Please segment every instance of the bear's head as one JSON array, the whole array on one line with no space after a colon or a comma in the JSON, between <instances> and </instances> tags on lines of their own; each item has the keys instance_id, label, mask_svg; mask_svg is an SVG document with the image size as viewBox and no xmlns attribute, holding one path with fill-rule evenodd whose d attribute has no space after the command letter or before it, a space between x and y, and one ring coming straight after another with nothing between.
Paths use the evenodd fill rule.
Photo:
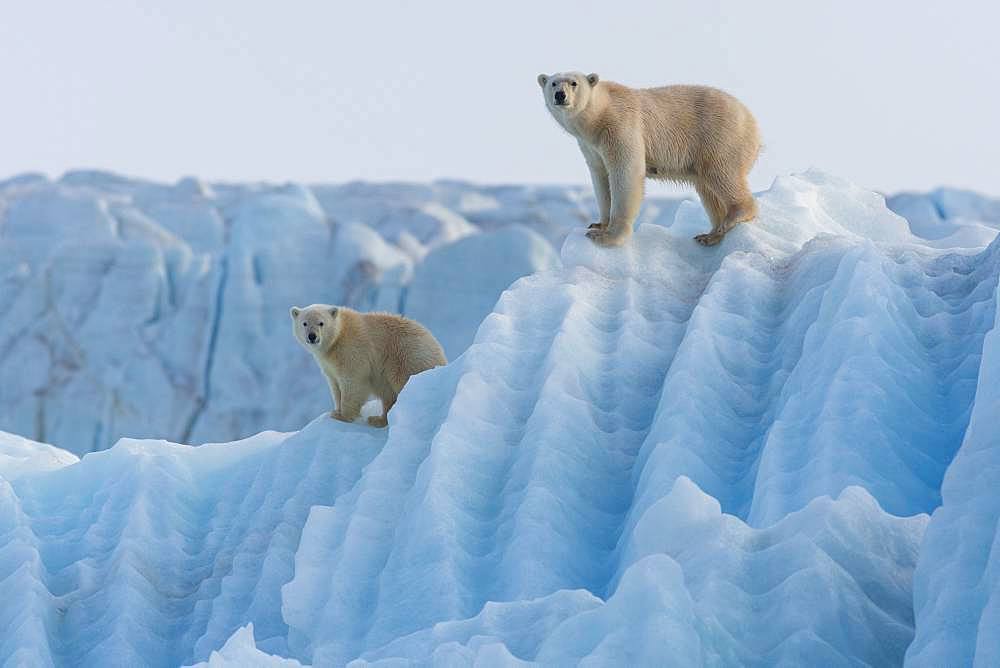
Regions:
<instances>
[{"instance_id":1,"label":"bear's head","mask_svg":"<svg viewBox=\"0 0 1000 668\"><path fill-rule=\"evenodd\" d=\"M591 98L591 94L600 79L596 73L586 74L578 72L567 72L550 75L540 74L537 80L542 89L546 104L552 113L570 115L578 113L585 109Z\"/></svg>"},{"instance_id":2,"label":"bear's head","mask_svg":"<svg viewBox=\"0 0 1000 668\"><path fill-rule=\"evenodd\" d=\"M339 336L341 320L338 307L321 304L315 304L304 308L294 307L290 308L290 315L293 322L293 332L300 343L310 351L323 351L328 349Z\"/></svg>"}]
</instances>

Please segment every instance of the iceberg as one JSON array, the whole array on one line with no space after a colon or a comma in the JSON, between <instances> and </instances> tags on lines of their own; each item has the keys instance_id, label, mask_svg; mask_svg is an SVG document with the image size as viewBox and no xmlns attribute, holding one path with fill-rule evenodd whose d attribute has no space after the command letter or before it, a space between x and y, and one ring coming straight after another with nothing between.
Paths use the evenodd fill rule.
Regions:
<instances>
[{"instance_id":1,"label":"iceberg","mask_svg":"<svg viewBox=\"0 0 1000 668\"><path fill-rule=\"evenodd\" d=\"M170 256L160 239L123 247L122 226L153 232L114 207L68 201L17 206L68 208L88 224L108 225L107 249L70 269L103 277L100 290L86 292L76 331L108 337L111 325L87 318L112 307L116 286L138 281L128 262L140 248L156 248L172 287L157 300L215 285L201 312L150 321L202 352L194 397L165 392L161 404L197 414L188 436L275 419L277 430L196 446L129 437L81 457L10 434L0 438L0 663L14 665L608 665L990 665L998 660L1000 438L992 423L1000 404L1000 241L983 235L947 247L886 207L884 198L819 171L779 179L759 197L760 219L733 230L719 247L705 250L690 239L709 225L699 205L684 201L663 214L650 206L630 243L619 249L598 249L568 223L562 237L478 219L503 210L510 193L486 189L472 194L453 184L386 190L414 209L433 196L477 230L437 216L450 242L400 244L350 217L364 208L364 187L353 185L333 226L329 190L277 189L252 206L223 186L184 185L187 198L235 198L223 211L222 266L186 241ZM322 403L294 402L313 389L292 375L317 376L306 361L283 375L287 323L263 318L272 307L227 315L226 304L279 304L311 286L309 264L286 279L274 266L282 244L261 220L270 203L282 211L282 225L318 244L338 243L331 230L352 230L343 247L372 265L370 291L439 294L454 264L453 245L488 267L490 246L530 250L506 289L484 282L482 292L502 291L490 309L472 335L458 315L453 362L411 378L383 430L330 420ZM127 406L173 384L187 366L158 364L157 374L130 366L131 347L106 360L103 378L44 365L3 366L5 392L64 381L62 398L90 387L137 388ZM15 346L14 312L35 313L35 264L4 274L18 287L3 311L3 346ZM106 422L48 414L40 418L53 435L83 429L87 440L115 433ZM30 325L39 351L70 303ZM81 176L83 182L135 201L137 185ZM47 235L8 211L0 240L15 219L19 245ZM0 187L10 203L14 191L53 187L33 179ZM177 187L141 186L143 199L175 198ZM30 425L53 405L33 395ZM251 419L232 421L256 400L268 408ZM316 275L343 276L344 267L320 267ZM195 326L221 303L214 325Z\"/></svg>"}]
</instances>

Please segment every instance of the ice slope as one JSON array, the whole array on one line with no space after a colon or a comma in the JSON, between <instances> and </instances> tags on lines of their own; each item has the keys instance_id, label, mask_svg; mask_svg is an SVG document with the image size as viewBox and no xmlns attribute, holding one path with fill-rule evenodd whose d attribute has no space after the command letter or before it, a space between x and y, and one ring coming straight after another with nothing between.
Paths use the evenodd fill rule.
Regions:
<instances>
[{"instance_id":1,"label":"ice slope","mask_svg":"<svg viewBox=\"0 0 1000 668\"><path fill-rule=\"evenodd\" d=\"M406 314L422 323L435 332L449 359L457 358L472 343L480 323L492 310L500 294L512 283L522 276L557 267L560 262L558 255L541 236L520 225L512 225L496 231L469 236L434 250L428 254L414 272L405 306Z\"/></svg>"},{"instance_id":2,"label":"ice slope","mask_svg":"<svg viewBox=\"0 0 1000 668\"><path fill-rule=\"evenodd\" d=\"M734 517L721 514L718 504L683 477L630 535L622 555L622 572L605 601L584 589L564 589L534 599L486 603L474 618L439 622L363 655L362 661L378 665L396 659L435 662L450 656L463 665L492 655L536 661L544 665L565 665L584 660L600 665L773 665L779 664L839 665L855 662L871 665L897 665L910 636L909 583L926 516L903 520L886 515L861 488L849 488L839 500L821 499L769 530L753 530ZM317 663L337 664L340 657L319 655Z\"/></svg>"},{"instance_id":3,"label":"ice slope","mask_svg":"<svg viewBox=\"0 0 1000 668\"><path fill-rule=\"evenodd\" d=\"M321 415L296 433L265 432L246 441L196 447L126 439L106 451L0 476L0 665L272 664L285 657L311 665L590 663L705 665L901 665L906 655L915 664L994 662L997 601L997 464L995 430L1000 240L985 248L936 249L886 208L881 197L817 172L780 179L760 197L761 220L735 229L718 249L702 249L689 238L708 224L699 206L682 204L673 222L640 225L631 244L619 250L596 249L577 231L563 243L560 266L522 278L505 292L463 356L411 380L395 408L388 431L338 423Z\"/></svg>"},{"instance_id":4,"label":"ice slope","mask_svg":"<svg viewBox=\"0 0 1000 668\"><path fill-rule=\"evenodd\" d=\"M312 510L300 548L300 531L311 504L331 504L334 509L357 492L371 500L350 515L344 556L362 562L373 556L373 536L388 529L367 512L394 501L382 471L367 471L385 458L381 432L320 419L298 435L263 434L249 442L194 448L163 443L123 441L109 451L89 455L79 464L4 487L0 575L3 661L11 665L174 665L205 658L213 665L264 665L263 652L287 655L286 635L292 638L281 614L319 598L328 607L326 586L336 555L317 555L309 541L326 540ZM554 567L544 555L525 560L524 595L487 604L468 620L456 616L456 600L473 594L468 589L440 590L439 562L432 554L409 563L410 584L392 579L382 585L383 596L405 609L419 590L424 597L417 618L439 622L367 651L362 660L509 656L549 663L589 656L594 660L628 656L646 663L674 655L695 661L768 665L772 660L805 657L843 661L842 647L878 666L898 659L910 636L909 576L926 518L902 519L886 516L863 490L851 488L838 501L820 500L772 529L757 531L720 512L719 505L683 477L629 536L619 559L622 573L607 601L579 587L549 590L540 570ZM512 541L561 546L571 537L531 524L513 528ZM365 620L316 615L311 622L320 633ZM481 563L461 577L478 599L486 592ZM326 650L299 654L317 665L336 665L352 655L333 655ZM303 594L300 570L327 574ZM561 578L583 582L573 573L593 557L571 560ZM257 643L250 647L246 623L253 623ZM367 585L359 571L346 586ZM591 549L585 535L576 537L576 547ZM295 552L320 561L305 566ZM846 626L838 622L844 616L863 621ZM399 539L411 549L417 537Z\"/></svg>"},{"instance_id":5,"label":"ice slope","mask_svg":"<svg viewBox=\"0 0 1000 668\"><path fill-rule=\"evenodd\" d=\"M207 658L234 630L251 620L262 646L283 652L287 630L280 613L280 587L292 577L292 559L309 509L316 504L329 504L355 484L361 471L382 444L385 432L337 425L325 418L300 434L263 433L244 442L195 448L152 441L120 441L114 448L82 458L79 464L0 483L0 624L5 631L0 646L0 664L36 660L41 665L179 665L194 658ZM351 444L342 448L327 447L333 440Z\"/></svg>"}]
</instances>

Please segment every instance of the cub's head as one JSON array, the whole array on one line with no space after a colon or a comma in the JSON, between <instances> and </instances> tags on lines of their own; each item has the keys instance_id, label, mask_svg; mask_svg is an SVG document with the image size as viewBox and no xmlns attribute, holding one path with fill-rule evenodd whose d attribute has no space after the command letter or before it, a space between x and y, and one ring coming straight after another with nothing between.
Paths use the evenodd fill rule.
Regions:
<instances>
[{"instance_id":1,"label":"cub's head","mask_svg":"<svg viewBox=\"0 0 1000 668\"><path fill-rule=\"evenodd\" d=\"M586 75L579 72L567 72L550 75L540 74L537 79L543 93L547 107L555 114L573 114L578 113L586 107L591 98L591 93L599 80L599 76L593 73Z\"/></svg>"},{"instance_id":2,"label":"cub's head","mask_svg":"<svg viewBox=\"0 0 1000 668\"><path fill-rule=\"evenodd\" d=\"M321 304L315 304L304 308L294 307L290 308L290 314L293 324L293 333L301 344L312 353L328 349L337 338L340 332L339 307Z\"/></svg>"}]
</instances>

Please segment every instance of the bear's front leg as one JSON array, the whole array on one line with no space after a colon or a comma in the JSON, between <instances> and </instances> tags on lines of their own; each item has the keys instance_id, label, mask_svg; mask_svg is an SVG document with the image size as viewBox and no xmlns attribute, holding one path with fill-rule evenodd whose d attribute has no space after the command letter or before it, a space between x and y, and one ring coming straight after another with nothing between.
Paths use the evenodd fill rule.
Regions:
<instances>
[{"instance_id":1,"label":"bear's front leg","mask_svg":"<svg viewBox=\"0 0 1000 668\"><path fill-rule=\"evenodd\" d=\"M646 180L646 159L641 144L634 142L616 148L614 152L610 153L606 162L609 166L608 181L611 191L611 214L607 227L596 227L587 231L587 236L595 243L601 246L621 246L632 234L632 226L639 215L639 210L642 205L642 193Z\"/></svg>"},{"instance_id":2,"label":"bear's front leg","mask_svg":"<svg viewBox=\"0 0 1000 668\"><path fill-rule=\"evenodd\" d=\"M601 156L580 144L590 173L599 215L599 222L590 225L587 229L607 229L611 214L611 194L608 174Z\"/></svg>"}]
</instances>

